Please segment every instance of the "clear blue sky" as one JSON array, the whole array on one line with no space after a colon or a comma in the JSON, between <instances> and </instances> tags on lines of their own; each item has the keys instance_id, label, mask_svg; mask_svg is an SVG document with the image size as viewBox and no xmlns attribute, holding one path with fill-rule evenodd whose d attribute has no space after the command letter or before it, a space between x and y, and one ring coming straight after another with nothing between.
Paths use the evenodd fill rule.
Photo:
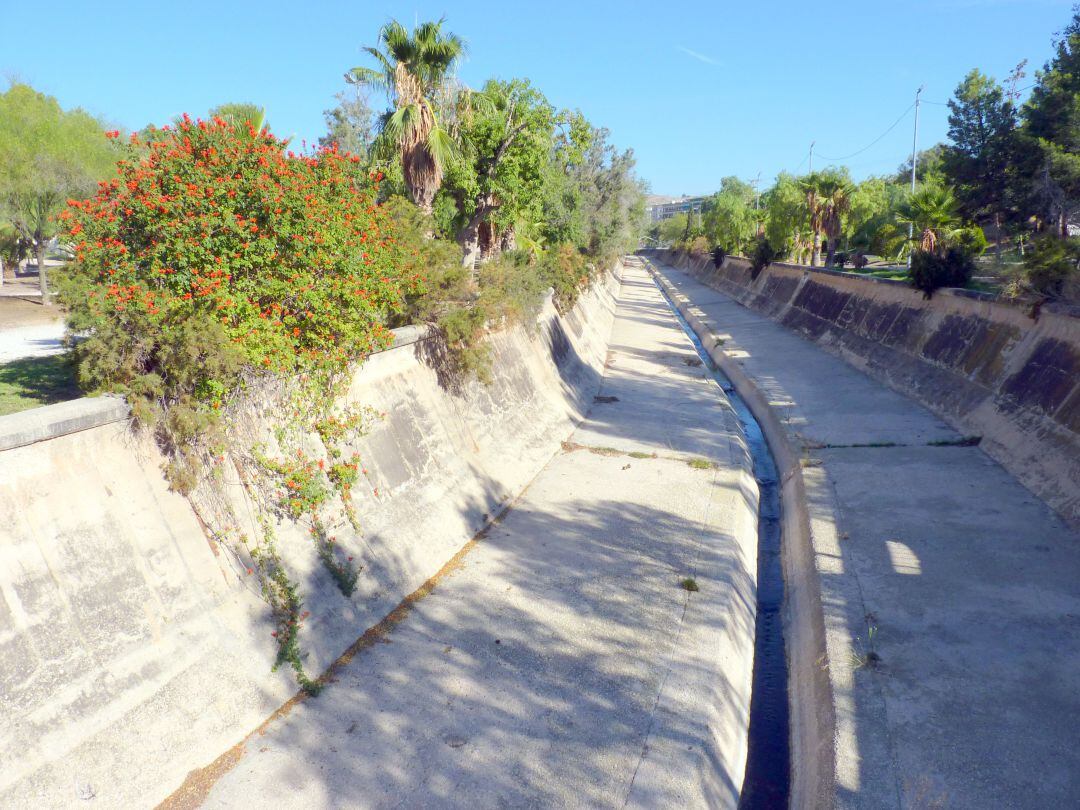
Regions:
<instances>
[{"instance_id":1,"label":"clear blue sky","mask_svg":"<svg viewBox=\"0 0 1080 810\"><path fill-rule=\"evenodd\" d=\"M929 101L944 102L972 66L1003 79L1017 62L1028 57L1030 74L1050 56L1052 35L1069 21L1072 0L842 0L820 3L789 0L656 2L536 0L532 2L251 2L49 2L46 8L19 0L0 0L0 74L27 81L69 106L81 106L128 130L166 121L183 110L197 115L226 100L263 103L274 131L313 141L323 130L322 112L343 87L342 73L362 60L360 46L374 43L379 26L392 16L405 23L446 15L448 27L466 38L470 52L459 73L466 84L477 85L490 76L528 76L558 106L579 107L593 123L610 128L616 144L636 150L640 171L656 193L709 193L729 174L769 182L779 170L799 168L813 139L819 155L841 157L866 146L898 118L922 83ZM871 150L848 161L857 177L894 170L910 151L911 115ZM923 107L921 144L945 138L947 108L930 104Z\"/></svg>"}]
</instances>

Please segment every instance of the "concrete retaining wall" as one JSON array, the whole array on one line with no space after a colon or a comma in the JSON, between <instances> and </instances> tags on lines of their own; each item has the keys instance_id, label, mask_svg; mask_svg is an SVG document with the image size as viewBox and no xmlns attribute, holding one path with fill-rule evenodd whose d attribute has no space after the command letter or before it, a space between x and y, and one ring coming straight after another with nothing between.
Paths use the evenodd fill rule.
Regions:
<instances>
[{"instance_id":1,"label":"concrete retaining wall","mask_svg":"<svg viewBox=\"0 0 1080 810\"><path fill-rule=\"evenodd\" d=\"M205 531L189 500L167 490L161 471L162 457L153 443L131 432L122 403L102 397L0 418L0 591L0 806L66 806L92 797L98 807L152 806L175 790L189 773L231 747L297 691L291 672L270 672L275 652L268 611L242 561ZM581 419L601 381L619 281L608 276L563 317L547 302L535 330L516 329L494 335L494 384L453 392L441 372L430 341L419 330L401 330L397 347L370 358L356 374L346 400L387 414L355 447L368 471L367 485L354 488L353 501L365 530L362 537L340 527L337 542L364 566L355 595L347 600L334 586L301 527L277 524L278 548L311 613L300 636L309 674L321 673L362 634L441 569L465 543L516 497ZM235 468L225 463L212 491L234 505L241 531L256 533L258 516L246 500ZM212 507L210 488L196 492L195 503Z\"/></svg>"},{"instance_id":2,"label":"concrete retaining wall","mask_svg":"<svg viewBox=\"0 0 1080 810\"><path fill-rule=\"evenodd\" d=\"M1029 309L985 294L962 290L940 290L929 301L907 284L779 263L771 265L754 278L747 260L728 257L718 269L709 257L695 258L670 251L658 251L661 260L687 270L699 280L805 336L898 391L915 398L965 434L981 437L981 447L1074 526L1080 526L1080 312L1064 306L1047 305L1034 320Z\"/></svg>"}]
</instances>

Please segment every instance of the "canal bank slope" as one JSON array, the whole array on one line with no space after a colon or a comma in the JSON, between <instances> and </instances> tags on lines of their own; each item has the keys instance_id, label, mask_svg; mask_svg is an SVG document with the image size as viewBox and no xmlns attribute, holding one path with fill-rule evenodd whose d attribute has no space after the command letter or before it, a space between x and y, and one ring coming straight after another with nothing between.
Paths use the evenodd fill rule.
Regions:
<instances>
[{"instance_id":1,"label":"canal bank slope","mask_svg":"<svg viewBox=\"0 0 1080 810\"><path fill-rule=\"evenodd\" d=\"M773 321L669 265L656 264L659 279L764 427L783 479L788 643L792 677L793 807L908 808L1061 807L1080 803L1080 755L1075 746L1075 718L1080 715L1080 542L1060 518L977 447L964 446L963 437L922 407Z\"/></svg>"},{"instance_id":2,"label":"canal bank slope","mask_svg":"<svg viewBox=\"0 0 1080 810\"><path fill-rule=\"evenodd\" d=\"M721 390L713 383L655 286L641 267L627 266L601 392L585 420L510 509L435 587L380 642L358 653L323 694L271 722L178 793L171 806L379 807L736 807L745 767L755 611L757 490L739 421Z\"/></svg>"}]
</instances>

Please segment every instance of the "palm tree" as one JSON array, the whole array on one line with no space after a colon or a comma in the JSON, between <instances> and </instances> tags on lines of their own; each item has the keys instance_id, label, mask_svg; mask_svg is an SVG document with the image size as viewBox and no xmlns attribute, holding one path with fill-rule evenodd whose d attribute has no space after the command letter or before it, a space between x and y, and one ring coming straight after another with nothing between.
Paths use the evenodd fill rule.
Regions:
<instances>
[{"instance_id":1,"label":"palm tree","mask_svg":"<svg viewBox=\"0 0 1080 810\"><path fill-rule=\"evenodd\" d=\"M799 186L806 198L806 204L809 217L809 225L812 236L811 266L815 267L820 265L822 235L826 211L826 199L822 192L822 186L826 178L821 172L813 172L800 179Z\"/></svg>"},{"instance_id":2,"label":"palm tree","mask_svg":"<svg viewBox=\"0 0 1080 810\"><path fill-rule=\"evenodd\" d=\"M900 223L913 226L916 241L912 248L916 245L925 251L934 252L945 248L947 242L956 238L962 230L957 201L951 188L935 184L927 184L909 196L899 209L897 218Z\"/></svg>"},{"instance_id":3,"label":"palm tree","mask_svg":"<svg viewBox=\"0 0 1080 810\"><path fill-rule=\"evenodd\" d=\"M831 265L842 228L843 215L849 210L852 186L844 175L835 171L829 170L809 174L799 180L799 186L806 198L806 207L809 217L809 225L812 236L811 266L820 266L823 236L828 240L826 265Z\"/></svg>"},{"instance_id":4,"label":"palm tree","mask_svg":"<svg viewBox=\"0 0 1080 810\"><path fill-rule=\"evenodd\" d=\"M366 85L386 92L393 106L380 120L381 138L399 151L405 183L413 202L427 214L431 213L434 198L442 182L444 167L454 152L453 139L440 123L436 111L435 99L448 80L450 71L465 50L464 42L455 34L442 32L443 21L421 23L410 33L395 19L380 29L379 38L382 48L368 47L363 49L379 63L379 68L355 67L346 76L346 81Z\"/></svg>"},{"instance_id":5,"label":"palm tree","mask_svg":"<svg viewBox=\"0 0 1080 810\"><path fill-rule=\"evenodd\" d=\"M210 117L224 120L235 128L240 134L253 133L257 134L268 128L266 120L265 108L255 104L247 103L226 103L213 108L209 112Z\"/></svg>"},{"instance_id":6,"label":"palm tree","mask_svg":"<svg viewBox=\"0 0 1080 810\"><path fill-rule=\"evenodd\" d=\"M826 177L821 189L822 197L825 203L825 215L822 222L822 227L825 232L825 237L828 242L825 258L825 267L832 267L843 226L843 219L851 207L851 196L852 186L847 180L840 177Z\"/></svg>"}]
</instances>

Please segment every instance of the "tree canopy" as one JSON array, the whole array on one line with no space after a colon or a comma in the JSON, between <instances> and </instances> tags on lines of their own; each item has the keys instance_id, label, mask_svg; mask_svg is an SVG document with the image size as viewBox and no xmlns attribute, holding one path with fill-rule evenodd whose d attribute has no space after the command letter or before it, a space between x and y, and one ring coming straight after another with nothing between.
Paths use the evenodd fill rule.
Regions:
<instances>
[{"instance_id":1,"label":"tree canopy","mask_svg":"<svg viewBox=\"0 0 1080 810\"><path fill-rule=\"evenodd\" d=\"M38 261L40 281L43 296L49 293L44 261L47 244L57 233L56 216L69 198L86 198L96 190L97 183L113 173L118 152L108 139L102 122L82 109L63 110L56 99L37 92L26 84L14 83L0 97L0 211L26 241L32 245Z\"/></svg>"}]
</instances>

